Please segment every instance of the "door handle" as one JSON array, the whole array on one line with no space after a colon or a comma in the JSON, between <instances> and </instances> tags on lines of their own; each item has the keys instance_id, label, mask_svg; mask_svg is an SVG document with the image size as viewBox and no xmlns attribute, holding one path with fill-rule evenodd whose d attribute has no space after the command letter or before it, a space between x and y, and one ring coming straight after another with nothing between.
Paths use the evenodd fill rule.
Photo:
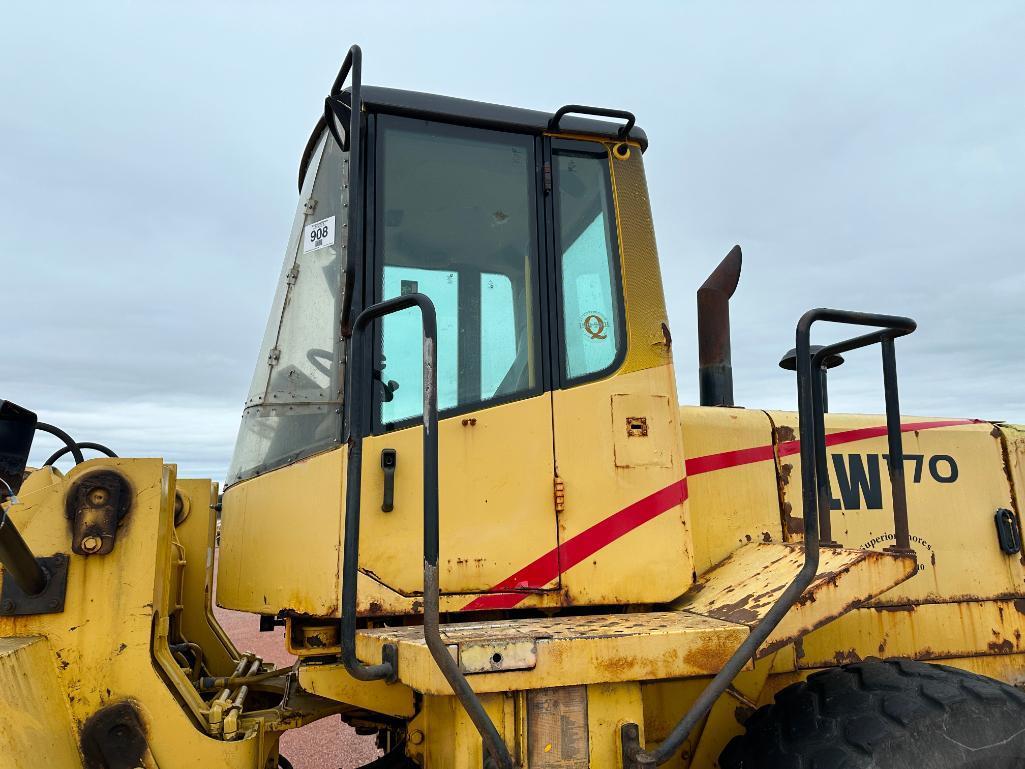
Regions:
<instances>
[{"instance_id":1,"label":"door handle","mask_svg":"<svg viewBox=\"0 0 1025 769\"><path fill-rule=\"evenodd\" d=\"M394 479L397 462L397 450L386 448L381 451L381 465L384 476L384 484L383 499L381 507L382 512L391 512L394 507Z\"/></svg>"}]
</instances>

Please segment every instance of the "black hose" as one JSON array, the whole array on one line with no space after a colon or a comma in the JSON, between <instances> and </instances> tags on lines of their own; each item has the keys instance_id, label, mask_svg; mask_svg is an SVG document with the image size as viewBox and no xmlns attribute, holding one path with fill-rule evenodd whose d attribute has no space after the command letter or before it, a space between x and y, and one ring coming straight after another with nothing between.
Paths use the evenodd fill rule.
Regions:
<instances>
[{"instance_id":1,"label":"black hose","mask_svg":"<svg viewBox=\"0 0 1025 769\"><path fill-rule=\"evenodd\" d=\"M51 434L62 440L72 454L77 464L84 462L84 455L76 442L72 439L70 435L59 428L49 424L41 422L37 422L35 426L37 430Z\"/></svg>"},{"instance_id":2,"label":"black hose","mask_svg":"<svg viewBox=\"0 0 1025 769\"><path fill-rule=\"evenodd\" d=\"M55 452L44 462L44 466L52 465L62 457L69 453L71 453L76 446L80 449L89 449L97 451L111 458L117 458L117 454L109 448L101 444L87 441L73 443L73 446L69 445L62 448Z\"/></svg>"}]
</instances>

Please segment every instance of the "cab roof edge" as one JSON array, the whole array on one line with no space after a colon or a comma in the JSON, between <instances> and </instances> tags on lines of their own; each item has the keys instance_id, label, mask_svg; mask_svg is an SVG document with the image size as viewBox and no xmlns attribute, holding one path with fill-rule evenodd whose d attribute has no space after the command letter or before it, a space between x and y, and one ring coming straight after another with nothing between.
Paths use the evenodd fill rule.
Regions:
<instances>
[{"instance_id":1,"label":"cab roof edge","mask_svg":"<svg viewBox=\"0 0 1025 769\"><path fill-rule=\"evenodd\" d=\"M507 106L448 96L383 87L362 85L362 99L364 108L370 111L497 129L539 134L547 132L553 119L559 114L559 130L569 133L591 135L608 139L622 139L623 123L566 113L567 106L554 113ZM630 127L626 138L639 144L643 153L648 148L648 139L643 129L633 124L633 115L620 110L599 110L605 114L627 120ZM310 158L325 124L322 117L317 123L308 141L300 163L299 182L300 191ZM575 111L579 105L567 105Z\"/></svg>"}]
</instances>

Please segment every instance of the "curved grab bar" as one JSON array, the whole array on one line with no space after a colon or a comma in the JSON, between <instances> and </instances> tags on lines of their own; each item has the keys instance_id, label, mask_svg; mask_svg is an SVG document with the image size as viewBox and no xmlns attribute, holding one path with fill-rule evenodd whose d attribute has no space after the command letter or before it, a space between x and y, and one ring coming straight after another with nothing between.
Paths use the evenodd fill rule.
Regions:
<instances>
[{"instance_id":1,"label":"curved grab bar","mask_svg":"<svg viewBox=\"0 0 1025 769\"><path fill-rule=\"evenodd\" d=\"M566 115L571 113L602 117L608 117L625 120L625 124L620 129L618 135L621 140L628 139L630 132L635 124L635 117L631 112L617 109L594 107L583 105L570 104L560 108L549 121L548 130L553 131L558 130L561 119Z\"/></svg>"}]
</instances>

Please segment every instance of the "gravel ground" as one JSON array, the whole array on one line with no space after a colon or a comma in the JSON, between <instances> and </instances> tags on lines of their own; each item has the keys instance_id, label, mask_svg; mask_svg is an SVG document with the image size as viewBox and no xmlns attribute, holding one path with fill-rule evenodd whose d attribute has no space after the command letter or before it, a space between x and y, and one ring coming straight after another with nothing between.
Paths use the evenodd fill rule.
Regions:
<instances>
[{"instance_id":1,"label":"gravel ground","mask_svg":"<svg viewBox=\"0 0 1025 769\"><path fill-rule=\"evenodd\" d=\"M281 738L281 752L293 765L294 769L355 769L379 756L380 752L375 748L373 737L361 737L336 717L329 717L302 728L285 732ZM255 615L215 608L215 614L240 651L252 651L277 665L291 665L295 658L286 653L283 629L278 628L273 632L259 632L258 619Z\"/></svg>"}]
</instances>

